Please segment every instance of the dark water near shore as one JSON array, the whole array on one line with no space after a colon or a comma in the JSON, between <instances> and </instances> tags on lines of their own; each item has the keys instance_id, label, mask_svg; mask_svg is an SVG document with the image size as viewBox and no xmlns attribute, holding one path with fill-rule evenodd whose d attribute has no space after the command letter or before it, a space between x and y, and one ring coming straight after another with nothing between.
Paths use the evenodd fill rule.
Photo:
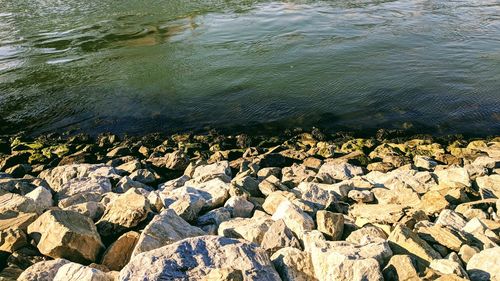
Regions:
<instances>
[{"instance_id":1,"label":"dark water near shore","mask_svg":"<svg viewBox=\"0 0 500 281\"><path fill-rule=\"evenodd\" d=\"M210 127L240 130L254 130L316 125L328 129L366 130L376 128L412 128L437 133L500 134L500 4L499 0L451 1L447 0L353 1L232 1L122 0L55 1L0 0L0 134L24 130L35 133L76 128L93 134L105 131L139 133L159 131L194 130Z\"/></svg>"}]
</instances>

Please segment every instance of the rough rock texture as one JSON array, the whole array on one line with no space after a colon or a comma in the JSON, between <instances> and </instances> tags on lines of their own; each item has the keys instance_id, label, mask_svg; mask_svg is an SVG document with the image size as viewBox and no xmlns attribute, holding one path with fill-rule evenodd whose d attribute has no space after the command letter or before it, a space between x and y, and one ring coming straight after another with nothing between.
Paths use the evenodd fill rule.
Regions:
<instances>
[{"instance_id":1,"label":"rough rock texture","mask_svg":"<svg viewBox=\"0 0 500 281\"><path fill-rule=\"evenodd\" d=\"M96 224L100 234L105 237L113 236L122 233L135 226L136 226L146 218L150 208L149 202L146 197L141 194L137 189L131 189L120 196L109 204L100 220Z\"/></svg>"},{"instance_id":2,"label":"rough rock texture","mask_svg":"<svg viewBox=\"0 0 500 281\"><path fill-rule=\"evenodd\" d=\"M44 261L36 263L29 267L18 277L17 281L53 281L59 269L64 265L65 265L71 262L62 258L58 258L54 260Z\"/></svg>"},{"instance_id":3,"label":"rough rock texture","mask_svg":"<svg viewBox=\"0 0 500 281\"><path fill-rule=\"evenodd\" d=\"M467 271L471 280L475 281L478 280L500 280L500 247L495 248L487 249L480 252L476 254L471 258L467 264Z\"/></svg>"},{"instance_id":4,"label":"rough rock texture","mask_svg":"<svg viewBox=\"0 0 500 281\"><path fill-rule=\"evenodd\" d=\"M69 263L60 267L55 276L53 281L113 281L110 276L101 271L97 269L85 266L75 263Z\"/></svg>"},{"instance_id":5,"label":"rough rock texture","mask_svg":"<svg viewBox=\"0 0 500 281\"><path fill-rule=\"evenodd\" d=\"M42 254L55 258L63 258L80 263L91 262L95 261L99 253L103 247L100 237L94 224L89 218L75 212L59 210L51 210L46 212L42 215L28 227L28 233L37 243L37 247Z\"/></svg>"},{"instance_id":6,"label":"rough rock texture","mask_svg":"<svg viewBox=\"0 0 500 281\"><path fill-rule=\"evenodd\" d=\"M129 231L121 236L107 248L101 259L101 264L105 266L109 269L118 271L122 269L129 261L132 255L132 253L139 239L140 235L138 232L133 231Z\"/></svg>"},{"instance_id":7,"label":"rough rock texture","mask_svg":"<svg viewBox=\"0 0 500 281\"><path fill-rule=\"evenodd\" d=\"M440 254L436 251L426 242L422 239L415 233L411 230L405 226L399 224L393 230L388 238L392 251L396 254L408 254L420 259L422 261L429 263L434 259L438 259L442 258Z\"/></svg>"},{"instance_id":8,"label":"rough rock texture","mask_svg":"<svg viewBox=\"0 0 500 281\"><path fill-rule=\"evenodd\" d=\"M180 217L172 210L168 209L157 215L153 219L144 229L139 238L132 254L134 256L144 252L159 248L189 237L204 235L205 233L200 229L189 224Z\"/></svg>"},{"instance_id":9,"label":"rough rock texture","mask_svg":"<svg viewBox=\"0 0 500 281\"><path fill-rule=\"evenodd\" d=\"M278 220L282 219L289 228L300 238L301 238L305 231L313 230L315 226L313 219L307 214L291 202L287 200L281 203L276 210L272 217L273 220Z\"/></svg>"},{"instance_id":10,"label":"rough rock texture","mask_svg":"<svg viewBox=\"0 0 500 281\"><path fill-rule=\"evenodd\" d=\"M243 218L235 218L221 223L218 230L218 235L233 238L242 238L248 241L258 243L256 244L261 244L265 234L268 232L269 228L273 223L273 221L270 217L264 216L265 217Z\"/></svg>"},{"instance_id":11,"label":"rough rock texture","mask_svg":"<svg viewBox=\"0 0 500 281\"><path fill-rule=\"evenodd\" d=\"M316 215L317 228L331 240L338 240L342 237L344 226L344 218L342 214L340 214L322 210L317 212Z\"/></svg>"},{"instance_id":12,"label":"rough rock texture","mask_svg":"<svg viewBox=\"0 0 500 281\"><path fill-rule=\"evenodd\" d=\"M287 227L283 220L278 220L271 224L265 234L263 238L261 243L261 247L267 251L271 255L275 252L282 248L289 247L293 247L301 250L300 242L295 236L293 232Z\"/></svg>"},{"instance_id":13,"label":"rough rock texture","mask_svg":"<svg viewBox=\"0 0 500 281\"><path fill-rule=\"evenodd\" d=\"M293 247L286 247L279 250L271 256L272 263L278 272L280 276L283 281L313 281L317 280L314 273L314 269L311 260L310 254Z\"/></svg>"},{"instance_id":14,"label":"rough rock texture","mask_svg":"<svg viewBox=\"0 0 500 281\"><path fill-rule=\"evenodd\" d=\"M183 240L170 245L135 256L125 268L120 273L120 280L141 280L145 281L150 280L171 280L175 279L184 280L200 280L211 271L220 269L239 270L243 273L245 280L258 280L267 281L280 279L265 251L252 244L235 239L213 236L201 236Z\"/></svg>"}]
</instances>

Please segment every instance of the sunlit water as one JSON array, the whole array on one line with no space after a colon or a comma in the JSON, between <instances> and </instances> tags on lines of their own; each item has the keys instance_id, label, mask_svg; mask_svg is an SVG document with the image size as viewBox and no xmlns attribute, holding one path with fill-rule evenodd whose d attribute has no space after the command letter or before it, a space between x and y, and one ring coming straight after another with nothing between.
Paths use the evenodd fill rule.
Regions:
<instances>
[{"instance_id":1,"label":"sunlit water","mask_svg":"<svg viewBox=\"0 0 500 281\"><path fill-rule=\"evenodd\" d=\"M282 129L297 126L317 126L329 129L367 130L377 128L412 128L440 134L449 133L500 134L500 2L496 0L478 0L320 1L298 1L276 2L265 1L91 0L82 1L68 0L0 0L0 133L10 133L22 130L35 133L57 130L77 129L92 133L106 131L137 133L214 128L240 130Z\"/></svg>"}]
</instances>

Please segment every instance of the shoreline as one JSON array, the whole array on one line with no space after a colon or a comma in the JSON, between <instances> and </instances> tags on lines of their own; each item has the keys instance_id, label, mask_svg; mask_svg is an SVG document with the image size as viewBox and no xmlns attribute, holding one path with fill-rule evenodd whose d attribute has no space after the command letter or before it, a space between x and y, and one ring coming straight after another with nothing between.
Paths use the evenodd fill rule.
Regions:
<instances>
[{"instance_id":1,"label":"shoreline","mask_svg":"<svg viewBox=\"0 0 500 281\"><path fill-rule=\"evenodd\" d=\"M500 136L468 139L460 135L434 137L429 135L405 136L398 131L381 130L370 138L356 138L351 134L342 133L330 135L315 129L282 132L276 136L250 135L224 135L213 131L203 134L150 135L123 137L107 133L95 138L83 134L43 135L36 138L18 136L0 137L0 214L0 261L0 276L9 280L68 280L72 276L80 276L78 280L227 280L392 280L399 278L431 280L486 280L500 277L499 268L491 265L500 263Z\"/></svg>"}]
</instances>

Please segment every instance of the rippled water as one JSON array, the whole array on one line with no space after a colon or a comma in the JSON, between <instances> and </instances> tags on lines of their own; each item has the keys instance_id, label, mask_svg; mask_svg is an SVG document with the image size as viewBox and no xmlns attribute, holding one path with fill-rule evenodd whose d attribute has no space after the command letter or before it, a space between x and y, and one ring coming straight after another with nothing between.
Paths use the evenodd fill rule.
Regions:
<instances>
[{"instance_id":1,"label":"rippled water","mask_svg":"<svg viewBox=\"0 0 500 281\"><path fill-rule=\"evenodd\" d=\"M106 131L139 133L193 129L203 129L208 127L257 130L314 125L330 129L367 130L380 127L401 128L411 127L437 133L500 134L500 2L496 0L453 1L445 0L410 0L388 1L349 0L339 1L212 1L144 0L138 1L88 0L84 1L66 0L0 0L0 134L24 130L35 133L75 128L92 133Z\"/></svg>"}]
</instances>

